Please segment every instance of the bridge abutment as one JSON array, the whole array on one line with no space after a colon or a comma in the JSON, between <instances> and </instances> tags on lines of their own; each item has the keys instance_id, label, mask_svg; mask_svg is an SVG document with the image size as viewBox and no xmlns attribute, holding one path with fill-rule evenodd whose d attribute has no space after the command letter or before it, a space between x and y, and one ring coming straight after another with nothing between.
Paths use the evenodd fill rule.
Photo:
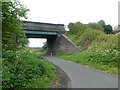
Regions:
<instances>
[{"instance_id":1,"label":"bridge abutment","mask_svg":"<svg viewBox=\"0 0 120 90\"><path fill-rule=\"evenodd\" d=\"M62 53L75 52L79 52L80 51L78 47L70 40L63 34L59 34L55 37L52 37L47 39L48 51L48 55L54 55L52 54Z\"/></svg>"}]
</instances>

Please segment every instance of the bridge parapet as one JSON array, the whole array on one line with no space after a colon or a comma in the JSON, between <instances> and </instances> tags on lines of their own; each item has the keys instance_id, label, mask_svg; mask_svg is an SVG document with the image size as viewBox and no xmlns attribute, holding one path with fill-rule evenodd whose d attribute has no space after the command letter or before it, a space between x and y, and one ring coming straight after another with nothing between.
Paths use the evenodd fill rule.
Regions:
<instances>
[{"instance_id":1,"label":"bridge parapet","mask_svg":"<svg viewBox=\"0 0 120 90\"><path fill-rule=\"evenodd\" d=\"M26 21L22 21L24 22L24 26L23 26L25 30L35 30L40 31L38 30L43 31L51 31L62 32L66 32L64 24L58 24L46 23L36 22Z\"/></svg>"}]
</instances>

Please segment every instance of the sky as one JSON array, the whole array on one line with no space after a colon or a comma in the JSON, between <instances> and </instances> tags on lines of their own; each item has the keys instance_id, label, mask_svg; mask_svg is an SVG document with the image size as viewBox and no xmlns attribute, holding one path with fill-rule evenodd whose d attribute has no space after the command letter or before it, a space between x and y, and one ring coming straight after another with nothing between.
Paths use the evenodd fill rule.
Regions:
<instances>
[{"instance_id":1,"label":"sky","mask_svg":"<svg viewBox=\"0 0 120 90\"><path fill-rule=\"evenodd\" d=\"M118 25L118 4L119 0L20 0L20 2L26 6L30 10L28 14L28 19L26 20L30 21L43 22L49 23L62 24L68 25L71 22L75 22L80 21L82 23L97 22L101 20L103 20L108 24L112 25L113 28ZM39 39L39 42L38 39L29 39L30 43L29 46L34 47L38 47L43 45L42 43L46 41L44 38L44 40Z\"/></svg>"}]
</instances>

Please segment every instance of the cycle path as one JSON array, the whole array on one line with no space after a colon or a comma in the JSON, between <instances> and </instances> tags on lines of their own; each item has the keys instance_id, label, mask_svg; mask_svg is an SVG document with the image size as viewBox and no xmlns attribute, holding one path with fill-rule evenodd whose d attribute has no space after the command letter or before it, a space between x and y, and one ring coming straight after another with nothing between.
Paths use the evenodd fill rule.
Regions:
<instances>
[{"instance_id":1,"label":"cycle path","mask_svg":"<svg viewBox=\"0 0 120 90\"><path fill-rule=\"evenodd\" d=\"M71 83L71 88L118 88L118 77L116 76L111 75L103 72L99 70L84 66L85 65L82 65L66 60L51 56L44 56L45 59L51 62L60 68L67 74L70 79Z\"/></svg>"}]
</instances>

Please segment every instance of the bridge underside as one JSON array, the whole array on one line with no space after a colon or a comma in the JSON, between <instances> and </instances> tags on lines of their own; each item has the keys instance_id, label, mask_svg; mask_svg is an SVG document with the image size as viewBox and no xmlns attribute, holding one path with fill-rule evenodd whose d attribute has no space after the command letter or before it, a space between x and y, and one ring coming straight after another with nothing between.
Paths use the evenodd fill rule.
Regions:
<instances>
[{"instance_id":1,"label":"bridge underside","mask_svg":"<svg viewBox=\"0 0 120 90\"><path fill-rule=\"evenodd\" d=\"M38 35L34 34L26 34L27 38L44 38L48 39L46 38L56 37L58 35L48 35L36 34Z\"/></svg>"},{"instance_id":2,"label":"bridge underside","mask_svg":"<svg viewBox=\"0 0 120 90\"><path fill-rule=\"evenodd\" d=\"M27 38L46 38L47 40L47 45L48 49L47 54L51 55L49 54L55 54L56 53L56 49L55 51L56 47L55 49L56 45L56 39L58 35L56 32L42 32L44 31L40 32L34 32L30 31L32 32L28 31L24 32L26 33Z\"/></svg>"}]
</instances>

